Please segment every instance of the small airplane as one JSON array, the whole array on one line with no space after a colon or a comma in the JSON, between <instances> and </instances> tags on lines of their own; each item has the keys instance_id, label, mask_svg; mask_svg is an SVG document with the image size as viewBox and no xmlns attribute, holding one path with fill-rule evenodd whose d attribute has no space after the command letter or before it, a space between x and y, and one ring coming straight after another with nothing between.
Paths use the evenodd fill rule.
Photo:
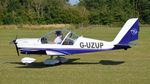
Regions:
<instances>
[{"instance_id":1,"label":"small airplane","mask_svg":"<svg viewBox=\"0 0 150 84\"><path fill-rule=\"evenodd\" d=\"M19 50L21 54L28 54L28 55L32 54L49 55L50 57L50 58L45 60L44 63L46 65L54 65L60 63L64 63L68 61L69 60L61 56L70 55L83 53L96 52L101 51L116 50L121 49L128 50L126 49L131 48L132 45L137 45L129 42L136 40L138 40L139 25L139 21L138 18L131 18L125 23L121 30L118 34L113 41L109 42L107 41L99 40L88 38L86 38L82 36L80 36L70 31L66 30L56 30L48 33L40 38L25 38L17 39L17 35L16 34L16 39L9 43L11 44L15 44L18 56L19 56ZM31 63L35 61L35 59L34 58L26 57L21 60L23 64L24 63ZM55 59L52 57L57 56Z\"/></svg>"}]
</instances>

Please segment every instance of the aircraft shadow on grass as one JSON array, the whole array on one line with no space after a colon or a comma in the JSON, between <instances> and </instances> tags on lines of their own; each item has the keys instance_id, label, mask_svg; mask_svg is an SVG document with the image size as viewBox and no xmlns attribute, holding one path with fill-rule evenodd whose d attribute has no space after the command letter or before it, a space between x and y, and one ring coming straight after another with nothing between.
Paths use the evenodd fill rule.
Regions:
<instances>
[{"instance_id":1,"label":"aircraft shadow on grass","mask_svg":"<svg viewBox=\"0 0 150 84\"><path fill-rule=\"evenodd\" d=\"M51 66L47 66L42 63L44 62L35 62L31 64L26 65L20 62L11 62L9 63L14 64L25 65L23 66L15 67L18 68L41 68L54 67L61 65L86 65L95 64L108 65L117 65L125 63L124 61L118 61L106 60L102 60L98 62L75 62L73 61L80 60L80 58L76 58L74 59L69 59L69 61L63 64L58 64Z\"/></svg>"},{"instance_id":2,"label":"aircraft shadow on grass","mask_svg":"<svg viewBox=\"0 0 150 84\"><path fill-rule=\"evenodd\" d=\"M99 63L103 65L117 65L125 63L124 61L118 61L106 60L101 60Z\"/></svg>"}]
</instances>

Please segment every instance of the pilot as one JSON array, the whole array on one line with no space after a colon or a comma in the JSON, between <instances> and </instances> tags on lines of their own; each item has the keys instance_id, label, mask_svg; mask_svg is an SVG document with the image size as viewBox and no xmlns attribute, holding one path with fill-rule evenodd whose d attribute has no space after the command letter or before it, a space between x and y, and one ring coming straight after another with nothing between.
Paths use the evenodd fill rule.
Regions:
<instances>
[{"instance_id":1,"label":"pilot","mask_svg":"<svg viewBox=\"0 0 150 84\"><path fill-rule=\"evenodd\" d=\"M56 31L55 35L56 33L56 38L55 38L53 43L51 44L61 44L62 40L62 35L61 31Z\"/></svg>"}]
</instances>

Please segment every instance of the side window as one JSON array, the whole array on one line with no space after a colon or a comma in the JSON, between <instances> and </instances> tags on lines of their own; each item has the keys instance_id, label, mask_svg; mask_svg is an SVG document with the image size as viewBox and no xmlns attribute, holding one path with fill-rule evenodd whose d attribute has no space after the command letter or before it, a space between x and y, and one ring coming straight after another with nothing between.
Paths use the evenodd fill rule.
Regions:
<instances>
[{"instance_id":1,"label":"side window","mask_svg":"<svg viewBox=\"0 0 150 84\"><path fill-rule=\"evenodd\" d=\"M44 44L50 43L53 42L53 41L55 38L56 37L55 32L53 32L41 38L41 42Z\"/></svg>"},{"instance_id":2,"label":"side window","mask_svg":"<svg viewBox=\"0 0 150 84\"><path fill-rule=\"evenodd\" d=\"M47 42L48 43L49 43L53 42L56 37L55 32L50 33L52 34L46 36Z\"/></svg>"},{"instance_id":3,"label":"side window","mask_svg":"<svg viewBox=\"0 0 150 84\"><path fill-rule=\"evenodd\" d=\"M66 38L63 43L63 45L73 45L78 37L78 36L72 33L70 33Z\"/></svg>"}]
</instances>

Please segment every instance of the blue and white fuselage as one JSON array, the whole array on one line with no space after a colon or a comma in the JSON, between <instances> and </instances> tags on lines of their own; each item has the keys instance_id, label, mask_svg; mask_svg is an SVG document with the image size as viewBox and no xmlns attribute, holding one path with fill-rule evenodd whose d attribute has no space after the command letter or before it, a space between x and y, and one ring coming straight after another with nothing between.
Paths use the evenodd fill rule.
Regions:
<instances>
[{"instance_id":1,"label":"blue and white fuselage","mask_svg":"<svg viewBox=\"0 0 150 84\"><path fill-rule=\"evenodd\" d=\"M43 44L42 45L41 40L40 38L34 39L19 39L16 41L17 43L18 48L20 49L22 54L40 54L53 55L57 56L60 55L68 55L75 54L84 53L91 52L102 51L111 50L115 47L114 46L112 42L109 42L98 40L87 38L85 38L81 36L82 37L78 37L78 38L73 45L69 45L55 44Z\"/></svg>"}]
</instances>

